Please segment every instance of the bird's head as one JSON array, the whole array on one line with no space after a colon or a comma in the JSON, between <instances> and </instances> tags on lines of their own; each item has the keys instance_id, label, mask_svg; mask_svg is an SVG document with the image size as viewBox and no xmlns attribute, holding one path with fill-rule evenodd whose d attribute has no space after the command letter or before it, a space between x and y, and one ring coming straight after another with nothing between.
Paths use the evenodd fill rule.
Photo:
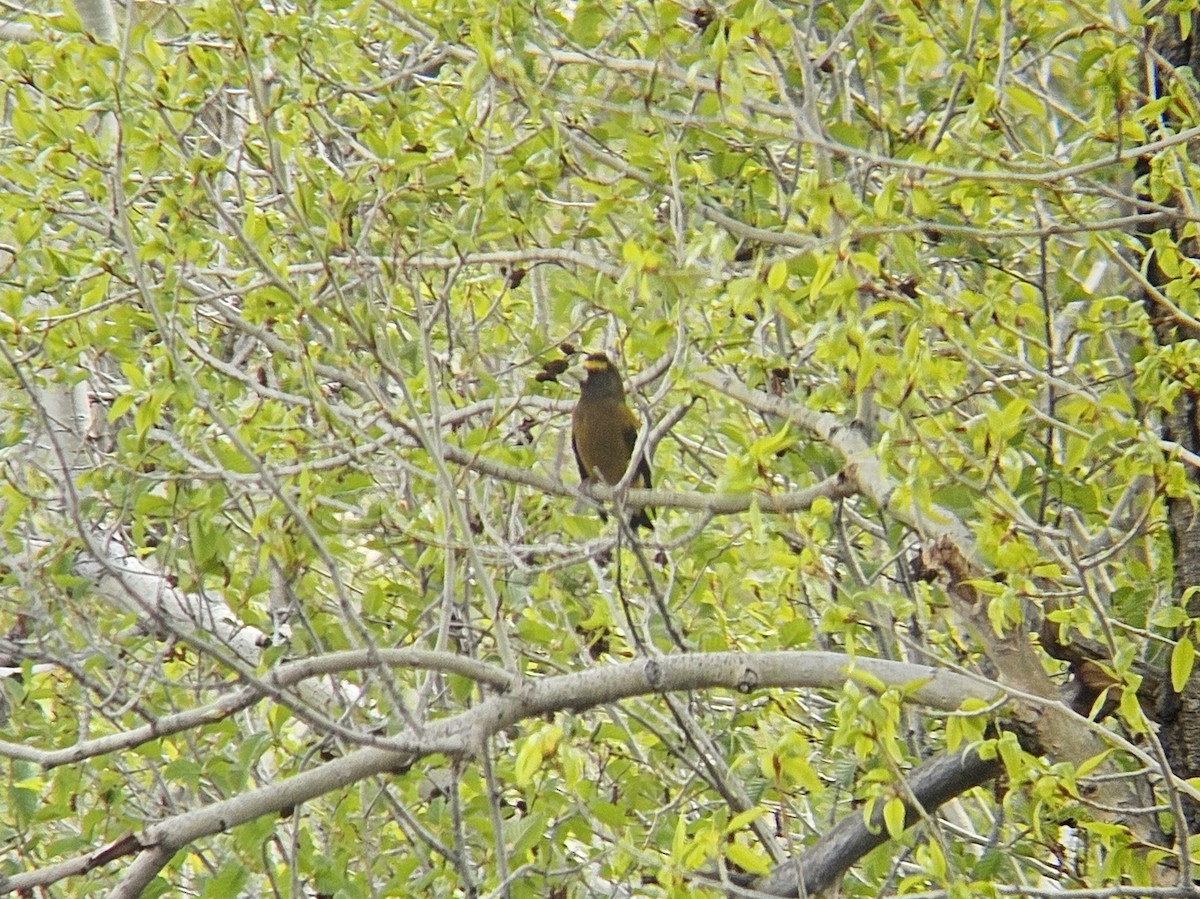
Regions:
<instances>
[{"instance_id":1,"label":"bird's head","mask_svg":"<svg viewBox=\"0 0 1200 899\"><path fill-rule=\"evenodd\" d=\"M624 388L619 374L606 354L599 352L591 352L584 358L583 367L587 376L582 385L582 391L587 395L616 397L624 399Z\"/></svg>"},{"instance_id":2,"label":"bird's head","mask_svg":"<svg viewBox=\"0 0 1200 899\"><path fill-rule=\"evenodd\" d=\"M602 372L612 370L613 366L606 354L601 352L591 352L586 355L583 364L585 371L590 374L594 372Z\"/></svg>"}]
</instances>

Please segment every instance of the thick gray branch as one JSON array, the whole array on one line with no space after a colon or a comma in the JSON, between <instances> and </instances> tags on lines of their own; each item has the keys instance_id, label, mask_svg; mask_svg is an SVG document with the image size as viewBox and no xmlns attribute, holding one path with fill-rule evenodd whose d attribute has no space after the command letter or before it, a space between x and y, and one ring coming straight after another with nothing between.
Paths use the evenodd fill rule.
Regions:
<instances>
[{"instance_id":1,"label":"thick gray branch","mask_svg":"<svg viewBox=\"0 0 1200 899\"><path fill-rule=\"evenodd\" d=\"M850 813L814 843L752 885L758 892L773 896L813 896L831 888L853 864L889 838L883 819L883 803L878 803L868 824L859 810ZM904 827L908 828L946 802L969 789L995 778L1004 767L998 758L984 759L971 747L955 753L939 756L920 765L905 779L910 797L904 798L905 812Z\"/></svg>"},{"instance_id":2,"label":"thick gray branch","mask_svg":"<svg viewBox=\"0 0 1200 899\"><path fill-rule=\"evenodd\" d=\"M471 710L426 725L419 732L403 731L387 741L402 751L372 747L357 749L337 759L287 779L153 824L123 843L124 855L150 850L159 861L200 838L218 833L268 814L275 814L374 775L405 772L418 758L435 753L472 757L482 751L489 737L522 720L562 711L579 711L637 696L701 689L730 689L745 693L768 688L841 688L854 670L890 686L907 686L907 696L913 701L947 711L958 709L968 698L991 702L1001 691L986 681L926 666L818 652L728 653L669 656L525 682L506 692L490 697ZM0 893L50 883L46 871L34 871L0 882ZM69 868L85 865L94 855L64 864ZM119 883L115 895L127 895Z\"/></svg>"}]
</instances>

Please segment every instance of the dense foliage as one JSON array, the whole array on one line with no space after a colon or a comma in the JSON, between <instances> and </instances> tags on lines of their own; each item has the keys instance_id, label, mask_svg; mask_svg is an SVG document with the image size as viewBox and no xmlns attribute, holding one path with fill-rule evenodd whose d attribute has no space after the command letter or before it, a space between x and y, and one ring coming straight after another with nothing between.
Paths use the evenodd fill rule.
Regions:
<instances>
[{"instance_id":1,"label":"dense foliage","mask_svg":"<svg viewBox=\"0 0 1200 899\"><path fill-rule=\"evenodd\" d=\"M1161 99L1144 94L1143 15L1134 4L830 2L647 3L307 2L295 6L224 0L141 7L111 45L92 39L71 11L30 19L35 36L5 45L0 153L4 579L0 596L6 773L0 808L0 878L89 855L132 831L316 770L330 778L311 802L262 812L173 856L144 895L695 895L697 871L766 873L843 817L886 806L892 840L857 862L841 885L845 896L969 895L1159 881L1173 850L1087 803L1089 775L1126 774L1178 847L1177 784L1140 775L1161 762L1135 687L1153 672L1182 684L1192 669L1191 623L1175 588L1164 501L1191 495L1197 460L1162 439L1159 417L1200 384L1197 342L1156 340L1155 315L1197 328L1196 267L1154 218L1196 175L1186 151L1197 106L1190 77L1164 79ZM665 654L826 650L969 672L1025 691L1000 650L1018 643L1062 686L1069 674L1041 643L1101 645L1106 692L1072 721L1096 746L1073 758L1015 732L1002 700L943 714L909 701L916 684L851 674L828 690L707 690L576 701L488 734L471 752L420 751L388 773L337 783L339 756L389 739L412 740L495 694L472 670L387 662L386 648L436 649L534 680ZM579 497L568 427L577 384L553 365L587 348L608 351L626 372L655 475L656 528L637 542ZM923 759L975 742L1004 761L1005 777L901 834L904 773ZM920 580L922 549L944 537L969 561L976 618L937 571ZM306 693L262 685L281 663L367 649L359 661L311 676ZM208 708L184 728L49 763L41 755ZM112 888L121 865L100 865L55 887L65 897ZM1167 286L1148 284L1137 226L1155 242ZM255 682L261 693L236 710L220 704ZM1134 158L1145 160L1143 204L1134 204Z\"/></svg>"}]
</instances>

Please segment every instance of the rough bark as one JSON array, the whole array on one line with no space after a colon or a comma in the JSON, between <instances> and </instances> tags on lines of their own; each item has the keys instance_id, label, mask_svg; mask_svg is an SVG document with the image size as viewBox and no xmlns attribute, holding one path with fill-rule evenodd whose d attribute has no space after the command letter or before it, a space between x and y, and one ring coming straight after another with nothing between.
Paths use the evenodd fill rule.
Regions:
<instances>
[{"instance_id":1,"label":"rough bark","mask_svg":"<svg viewBox=\"0 0 1200 899\"><path fill-rule=\"evenodd\" d=\"M1158 717L1162 725L1161 737L1166 756L1175 774L1185 779L1200 776L1200 667L1195 669L1179 694L1172 691L1168 681L1159 702ZM1176 68L1186 67L1200 72L1200 16L1194 14L1189 37L1182 36L1177 15L1165 15L1149 42L1147 95L1157 96L1163 93ZM1174 595L1181 602L1188 588L1200 584L1200 516L1188 496L1168 496L1166 502L1173 552ZM1152 256L1146 269L1151 288L1146 291L1145 301L1158 343L1164 347L1181 341L1200 338L1200 331L1173 313L1156 294L1170 280ZM1192 453L1200 452L1200 393L1184 388L1162 423L1163 437ZM1200 806L1188 801L1185 806L1186 825L1190 833L1200 832ZM1193 241L1180 241L1180 251L1194 257L1198 250ZM1200 593L1188 602L1189 615L1200 616ZM1186 472L1192 485L1200 486L1200 471L1190 466ZM1139 163L1139 175L1149 172L1150 160ZM1151 233L1147 228L1141 236L1149 250ZM1189 154L1194 157L1200 148L1190 147ZM1174 237L1179 238L1180 219Z\"/></svg>"}]
</instances>

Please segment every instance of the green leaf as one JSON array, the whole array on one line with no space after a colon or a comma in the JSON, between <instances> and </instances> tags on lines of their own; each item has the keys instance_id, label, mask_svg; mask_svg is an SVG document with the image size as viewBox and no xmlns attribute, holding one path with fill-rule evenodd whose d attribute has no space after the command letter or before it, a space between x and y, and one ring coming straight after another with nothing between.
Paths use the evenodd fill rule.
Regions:
<instances>
[{"instance_id":1,"label":"green leaf","mask_svg":"<svg viewBox=\"0 0 1200 899\"><path fill-rule=\"evenodd\" d=\"M1191 619L1185 610L1178 606L1171 606L1157 610L1152 617L1151 622L1154 627L1169 630L1181 627Z\"/></svg>"},{"instance_id":2,"label":"green leaf","mask_svg":"<svg viewBox=\"0 0 1200 899\"><path fill-rule=\"evenodd\" d=\"M786 260L778 260L770 266L767 278L767 286L773 290L778 290L783 287L787 279L788 271Z\"/></svg>"},{"instance_id":3,"label":"green leaf","mask_svg":"<svg viewBox=\"0 0 1200 899\"><path fill-rule=\"evenodd\" d=\"M751 874L762 876L769 873L772 867L769 857L763 851L754 849L735 841L725 844L725 854L728 860Z\"/></svg>"},{"instance_id":4,"label":"green leaf","mask_svg":"<svg viewBox=\"0 0 1200 899\"><path fill-rule=\"evenodd\" d=\"M1175 692L1180 692L1186 684L1192 672L1195 660L1195 648L1190 636L1185 635L1177 641L1171 653L1170 666L1172 685Z\"/></svg>"},{"instance_id":5,"label":"green leaf","mask_svg":"<svg viewBox=\"0 0 1200 899\"><path fill-rule=\"evenodd\" d=\"M810 279L808 287L808 295L813 300L817 300L828 285L836 265L837 259L836 254L828 253L817 259L817 266Z\"/></svg>"},{"instance_id":6,"label":"green leaf","mask_svg":"<svg viewBox=\"0 0 1200 899\"><path fill-rule=\"evenodd\" d=\"M677 863L682 863L689 842L686 821L684 815L679 815L676 820L671 846L671 859Z\"/></svg>"},{"instance_id":7,"label":"green leaf","mask_svg":"<svg viewBox=\"0 0 1200 899\"><path fill-rule=\"evenodd\" d=\"M535 735L525 739L518 750L515 763L515 779L518 786L523 787L529 786L540 768L543 758L540 739Z\"/></svg>"},{"instance_id":8,"label":"green leaf","mask_svg":"<svg viewBox=\"0 0 1200 899\"><path fill-rule=\"evenodd\" d=\"M892 797L884 804L883 817L888 834L894 839L898 839L903 833L905 829L905 803L898 797Z\"/></svg>"},{"instance_id":9,"label":"green leaf","mask_svg":"<svg viewBox=\"0 0 1200 899\"><path fill-rule=\"evenodd\" d=\"M733 834L747 827L754 821L762 817L768 810L762 806L756 806L734 816L726 826L725 831L726 835Z\"/></svg>"}]
</instances>

